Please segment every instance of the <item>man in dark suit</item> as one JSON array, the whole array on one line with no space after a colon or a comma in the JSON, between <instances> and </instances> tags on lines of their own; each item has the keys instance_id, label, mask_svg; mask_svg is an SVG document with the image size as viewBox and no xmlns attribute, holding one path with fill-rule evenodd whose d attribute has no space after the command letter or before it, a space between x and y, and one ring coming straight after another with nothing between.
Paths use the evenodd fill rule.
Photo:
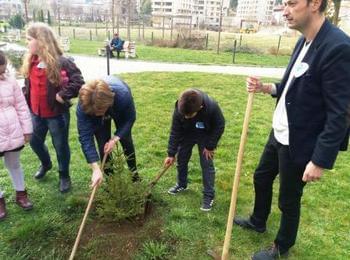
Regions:
<instances>
[{"instance_id":1,"label":"man in dark suit","mask_svg":"<svg viewBox=\"0 0 350 260\"><path fill-rule=\"evenodd\" d=\"M346 150L348 145L350 117L350 38L340 30L327 21L323 13L326 8L327 0L285 0L284 14L289 28L299 30L303 34L297 43L284 76L279 84L269 84L263 83L256 77L247 77L247 91L252 92L260 92L277 97L277 104L273 117L272 130L254 175L255 203L253 212L249 218L235 218L235 224L261 233L266 230L266 223L271 207L273 182L278 173L280 181L278 204L282 213L280 227L272 247L254 254L253 259L275 259L282 255L287 255L289 250L295 243L298 229L300 214L300 203L304 187L307 182L318 181L322 176L324 169L332 169L339 150Z\"/></svg>"}]
</instances>

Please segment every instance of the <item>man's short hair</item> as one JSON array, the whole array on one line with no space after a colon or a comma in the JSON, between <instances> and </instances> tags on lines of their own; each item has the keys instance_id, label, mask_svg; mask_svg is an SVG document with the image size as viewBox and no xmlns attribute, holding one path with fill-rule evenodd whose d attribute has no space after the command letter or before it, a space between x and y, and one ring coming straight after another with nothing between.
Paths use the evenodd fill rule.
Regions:
<instances>
[{"instance_id":1,"label":"man's short hair","mask_svg":"<svg viewBox=\"0 0 350 260\"><path fill-rule=\"evenodd\" d=\"M326 8L327 8L327 4L328 0L321 0L322 2L320 6L319 10L321 13L325 12ZM307 0L309 4L311 1L314 1L312 0Z\"/></svg>"},{"instance_id":2,"label":"man's short hair","mask_svg":"<svg viewBox=\"0 0 350 260\"><path fill-rule=\"evenodd\" d=\"M195 89L187 89L181 94L179 99L178 102L178 108L179 112L183 115L191 115L196 112L197 112L202 108L203 100L202 94L199 91Z\"/></svg>"},{"instance_id":3,"label":"man's short hair","mask_svg":"<svg viewBox=\"0 0 350 260\"><path fill-rule=\"evenodd\" d=\"M114 94L111 90L106 82L102 80L93 80L83 85L79 92L79 101L82 109L86 114L93 115L97 115L103 113L105 113L107 109L113 105L114 99Z\"/></svg>"}]
</instances>

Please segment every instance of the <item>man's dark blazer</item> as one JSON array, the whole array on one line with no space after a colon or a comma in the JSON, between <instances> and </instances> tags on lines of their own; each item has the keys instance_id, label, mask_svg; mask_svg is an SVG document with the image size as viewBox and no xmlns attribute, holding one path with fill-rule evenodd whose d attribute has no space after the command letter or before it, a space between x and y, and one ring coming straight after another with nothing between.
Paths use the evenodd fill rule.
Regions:
<instances>
[{"instance_id":1,"label":"man's dark blazer","mask_svg":"<svg viewBox=\"0 0 350 260\"><path fill-rule=\"evenodd\" d=\"M291 157L296 163L305 164L311 160L315 164L323 168L332 169L339 150L346 150L349 139L350 111L350 38L344 33L326 20L315 38L311 43L309 49L302 62L307 63L309 67L301 76L293 78L290 84L285 101L288 119L289 129L289 146ZM280 98L292 67L305 42L305 38L301 37L297 43L288 66L280 84L276 84L277 88L277 98Z\"/></svg>"}]
</instances>

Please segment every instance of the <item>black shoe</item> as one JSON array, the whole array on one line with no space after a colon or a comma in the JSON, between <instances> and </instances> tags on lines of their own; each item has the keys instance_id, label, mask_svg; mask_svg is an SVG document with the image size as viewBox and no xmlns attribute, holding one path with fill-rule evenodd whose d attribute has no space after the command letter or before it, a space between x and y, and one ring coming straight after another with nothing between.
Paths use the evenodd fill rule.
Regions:
<instances>
[{"instance_id":1,"label":"black shoe","mask_svg":"<svg viewBox=\"0 0 350 260\"><path fill-rule=\"evenodd\" d=\"M187 190L187 187L183 187L177 184L173 187L171 187L168 191L168 193L172 195L176 195L176 194L184 191Z\"/></svg>"},{"instance_id":2,"label":"black shoe","mask_svg":"<svg viewBox=\"0 0 350 260\"><path fill-rule=\"evenodd\" d=\"M202 207L201 205L200 210L207 212L211 210L213 206L214 200L215 199L208 198L204 198L203 200Z\"/></svg>"},{"instance_id":3,"label":"black shoe","mask_svg":"<svg viewBox=\"0 0 350 260\"><path fill-rule=\"evenodd\" d=\"M270 248L257 252L253 255L252 260L272 260L276 259L285 258L288 256L288 250L284 252L281 252L278 246L279 245L272 244L274 245Z\"/></svg>"},{"instance_id":4,"label":"black shoe","mask_svg":"<svg viewBox=\"0 0 350 260\"><path fill-rule=\"evenodd\" d=\"M46 174L52 167L52 163L51 163L47 166L45 166L41 165L38 170L35 174L34 176L36 180L37 179L38 180L43 178Z\"/></svg>"},{"instance_id":5,"label":"black shoe","mask_svg":"<svg viewBox=\"0 0 350 260\"><path fill-rule=\"evenodd\" d=\"M71 182L70 177L63 177L65 178L60 178L60 185L59 189L61 193L65 193L69 191L71 187Z\"/></svg>"},{"instance_id":6,"label":"black shoe","mask_svg":"<svg viewBox=\"0 0 350 260\"><path fill-rule=\"evenodd\" d=\"M141 182L141 178L138 173L139 172L135 172L133 173L132 174L132 181L133 183L137 182Z\"/></svg>"},{"instance_id":7,"label":"black shoe","mask_svg":"<svg viewBox=\"0 0 350 260\"><path fill-rule=\"evenodd\" d=\"M246 219L238 217L235 217L234 219L234 223L241 227L255 231L259 233L264 233L266 230L266 226L257 226L251 222L250 218Z\"/></svg>"}]
</instances>

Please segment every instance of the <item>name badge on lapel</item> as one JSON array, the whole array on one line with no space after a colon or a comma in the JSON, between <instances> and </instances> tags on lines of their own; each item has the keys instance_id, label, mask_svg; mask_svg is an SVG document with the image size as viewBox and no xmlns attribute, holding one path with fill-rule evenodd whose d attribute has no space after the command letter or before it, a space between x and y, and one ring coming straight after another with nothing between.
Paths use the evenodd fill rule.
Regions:
<instances>
[{"instance_id":1,"label":"name badge on lapel","mask_svg":"<svg viewBox=\"0 0 350 260\"><path fill-rule=\"evenodd\" d=\"M37 67L41 69L42 69L46 68L46 64L42 61L38 63Z\"/></svg>"},{"instance_id":2,"label":"name badge on lapel","mask_svg":"<svg viewBox=\"0 0 350 260\"><path fill-rule=\"evenodd\" d=\"M196 122L196 125L195 125L197 129L205 129L205 127L204 122Z\"/></svg>"},{"instance_id":3,"label":"name badge on lapel","mask_svg":"<svg viewBox=\"0 0 350 260\"><path fill-rule=\"evenodd\" d=\"M294 76L297 78L301 76L309 69L309 65L307 63L303 62L302 62L298 65L297 66L295 70Z\"/></svg>"}]
</instances>

